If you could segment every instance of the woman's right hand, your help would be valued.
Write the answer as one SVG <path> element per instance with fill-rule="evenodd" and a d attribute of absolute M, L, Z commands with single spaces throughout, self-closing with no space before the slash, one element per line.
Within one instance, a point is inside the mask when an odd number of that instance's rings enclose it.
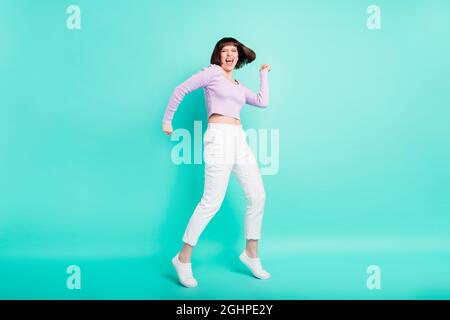
<path fill-rule="evenodd" d="M 268 64 L 263 64 L 262 66 L 261 64 L 260 71 L 266 70 L 269 71 L 271 70 L 271 66 Z"/>
<path fill-rule="evenodd" d="M 170 135 L 173 131 L 173 129 L 171 123 L 164 122 L 162 128 L 164 132 L 166 135 Z"/>

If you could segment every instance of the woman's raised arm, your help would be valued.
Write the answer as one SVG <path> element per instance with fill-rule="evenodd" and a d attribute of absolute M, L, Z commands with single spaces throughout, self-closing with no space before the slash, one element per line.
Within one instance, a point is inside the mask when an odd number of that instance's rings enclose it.
<path fill-rule="evenodd" d="M 259 107 L 267 107 L 269 103 L 269 99 L 268 78 L 268 73 L 270 70 L 270 65 L 266 64 L 263 64 L 260 69 L 260 90 L 258 93 L 254 93 L 253 91 L 248 88 L 244 86 L 245 94 L 245 99 L 247 104 Z"/>

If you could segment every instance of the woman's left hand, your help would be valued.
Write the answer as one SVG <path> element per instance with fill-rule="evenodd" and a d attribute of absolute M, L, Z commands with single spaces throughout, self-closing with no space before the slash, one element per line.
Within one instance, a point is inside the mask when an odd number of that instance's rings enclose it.
<path fill-rule="evenodd" d="M 261 64 L 260 71 L 261 71 L 265 70 L 266 68 L 268 72 L 269 71 L 271 70 L 271 66 L 268 64 L 263 64 L 262 66 Z"/>

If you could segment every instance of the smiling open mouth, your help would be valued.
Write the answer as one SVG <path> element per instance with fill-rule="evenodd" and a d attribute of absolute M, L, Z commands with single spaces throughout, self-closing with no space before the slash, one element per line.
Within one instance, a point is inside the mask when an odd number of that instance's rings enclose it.
<path fill-rule="evenodd" d="M 234 59 L 230 58 L 226 58 L 226 64 L 231 66 L 233 63 Z"/>

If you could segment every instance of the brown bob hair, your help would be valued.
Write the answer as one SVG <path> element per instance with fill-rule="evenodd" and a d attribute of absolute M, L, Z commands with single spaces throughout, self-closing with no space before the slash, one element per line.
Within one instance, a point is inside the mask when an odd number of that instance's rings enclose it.
<path fill-rule="evenodd" d="M 235 69 L 239 69 L 245 65 L 250 63 L 255 60 L 256 54 L 253 50 L 249 48 L 234 38 L 230 37 L 224 37 L 217 42 L 212 53 L 210 61 L 211 64 L 215 64 L 221 66 L 220 58 L 220 54 L 223 47 L 227 45 L 232 45 L 236 47 L 238 51 L 238 61 L 236 64 Z"/>

